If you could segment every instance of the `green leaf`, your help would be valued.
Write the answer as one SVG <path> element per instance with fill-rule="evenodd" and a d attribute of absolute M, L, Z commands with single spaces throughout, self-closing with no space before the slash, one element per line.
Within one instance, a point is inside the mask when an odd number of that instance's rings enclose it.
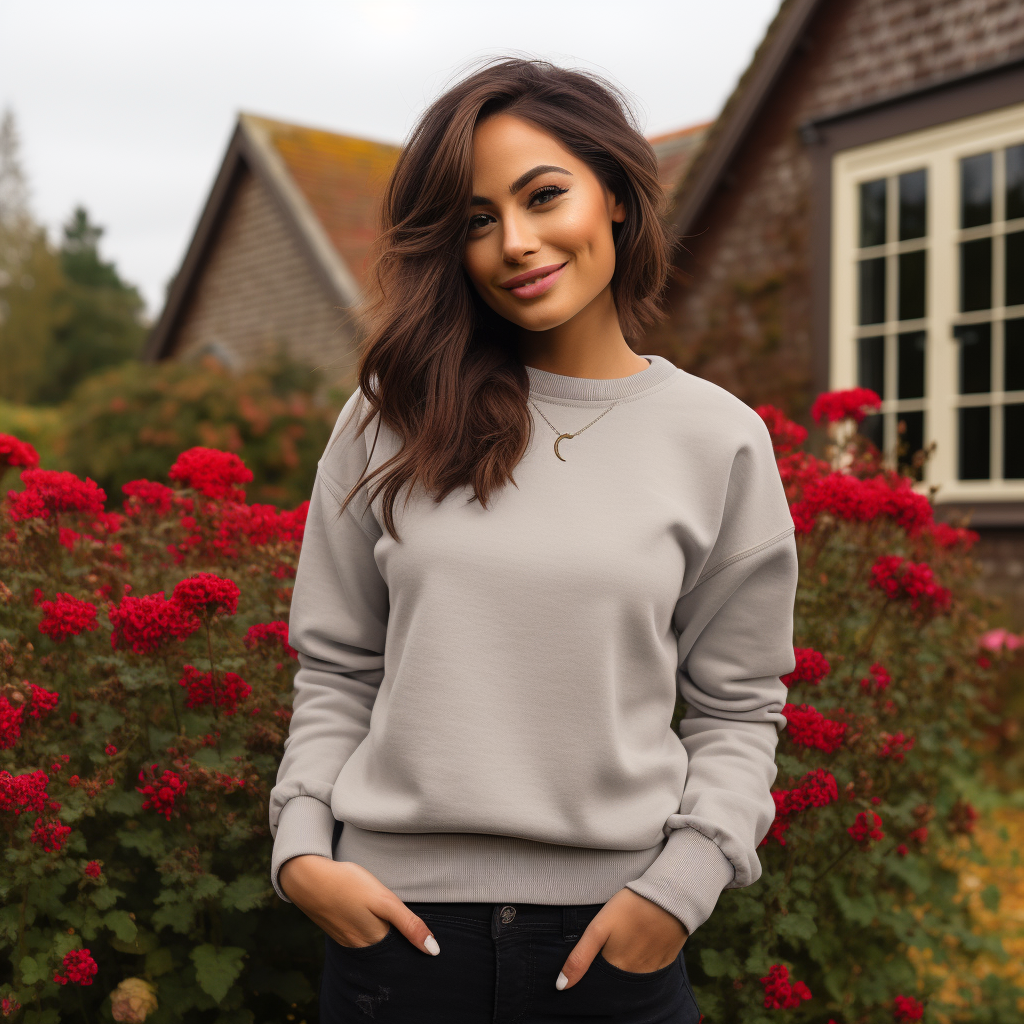
<path fill-rule="evenodd" d="M 265 903 L 275 891 L 264 876 L 245 875 L 239 878 L 225 887 L 221 895 L 222 906 L 244 912 L 251 910 Z"/>
<path fill-rule="evenodd" d="M 107 910 L 117 902 L 118 898 L 125 894 L 118 890 L 108 886 L 93 889 L 87 898 L 92 902 L 94 906 L 100 910 Z"/>
<path fill-rule="evenodd" d="M 174 968 L 174 960 L 171 950 L 165 947 L 161 947 L 150 951 L 146 954 L 145 967 L 146 973 L 156 977 L 167 973 Z"/>
<path fill-rule="evenodd" d="M 180 934 L 188 934 L 193 926 L 195 915 L 194 903 L 185 902 L 167 904 L 156 910 L 152 916 L 152 924 L 158 930 L 168 926 Z"/>
<path fill-rule="evenodd" d="M 19 965 L 22 977 L 22 983 L 26 985 L 33 985 L 40 981 L 48 980 L 48 973 L 45 963 L 39 963 L 33 956 L 25 956 L 21 960 Z"/>
<path fill-rule="evenodd" d="M 128 816 L 141 814 L 143 801 L 142 794 L 134 789 L 130 791 L 119 790 L 115 792 L 106 800 L 105 805 L 106 810 Z"/>
<path fill-rule="evenodd" d="M 731 974 L 735 968 L 731 957 L 728 958 L 712 948 L 701 949 L 701 964 L 706 974 L 711 977 L 720 977 Z"/>
<path fill-rule="evenodd" d="M 1000 890 L 996 885 L 990 884 L 981 892 L 981 899 L 985 907 L 993 913 L 997 911 L 1000 903 Z"/>
<path fill-rule="evenodd" d="M 222 947 L 218 949 L 208 943 L 192 949 L 190 955 L 196 967 L 197 980 L 201 988 L 217 1002 L 221 1002 L 243 969 L 242 959 L 246 951 L 241 947 Z"/>
<path fill-rule="evenodd" d="M 163 836 L 158 828 L 147 829 L 141 828 L 134 830 L 123 828 L 116 833 L 117 840 L 123 847 L 134 850 L 155 860 L 162 859 L 166 854 L 166 847 Z"/>
<path fill-rule="evenodd" d="M 790 939 L 810 939 L 817 931 L 817 926 L 812 916 L 791 912 L 786 915 L 779 915 L 774 918 L 775 930 L 780 937 Z"/>
<path fill-rule="evenodd" d="M 127 912 L 123 910 L 114 910 L 105 915 L 103 919 L 104 925 L 114 932 L 117 938 L 127 943 L 134 942 L 137 934 L 137 927 Z"/>

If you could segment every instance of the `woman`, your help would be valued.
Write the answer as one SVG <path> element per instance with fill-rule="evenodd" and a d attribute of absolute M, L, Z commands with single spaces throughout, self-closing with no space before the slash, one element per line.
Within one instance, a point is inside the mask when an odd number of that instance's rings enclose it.
<path fill-rule="evenodd" d="M 766 426 L 748 406 L 721 388 L 629 347 L 655 317 L 670 250 L 653 152 L 608 83 L 542 62 L 507 59 L 481 69 L 440 96 L 416 126 L 386 188 L 374 304 L 356 392 L 341 415 L 319 466 L 294 588 L 289 639 L 299 654 L 290 731 L 270 805 L 274 887 L 327 933 L 320 997 L 323 1021 L 698 1021 L 681 951 L 686 937 L 710 916 L 722 888 L 748 885 L 761 873 L 755 849 L 773 818 L 774 755 L 786 690 L 779 677 L 793 669 L 792 620 L 797 570 L 793 527 Z M 677 694 L 689 707 L 676 733 L 670 726 Z"/>

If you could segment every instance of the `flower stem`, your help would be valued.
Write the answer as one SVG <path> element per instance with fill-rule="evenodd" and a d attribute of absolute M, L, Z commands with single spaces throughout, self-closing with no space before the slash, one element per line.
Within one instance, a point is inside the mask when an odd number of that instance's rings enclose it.
<path fill-rule="evenodd" d="M 206 631 L 208 647 L 208 656 L 210 664 L 212 693 L 213 693 L 213 711 L 215 720 L 215 724 L 219 725 L 217 676 L 213 658 L 212 645 L 212 640 L 209 617 L 206 617 Z M 221 740 L 219 728 L 217 731 L 217 746 L 218 754 L 222 756 Z"/>

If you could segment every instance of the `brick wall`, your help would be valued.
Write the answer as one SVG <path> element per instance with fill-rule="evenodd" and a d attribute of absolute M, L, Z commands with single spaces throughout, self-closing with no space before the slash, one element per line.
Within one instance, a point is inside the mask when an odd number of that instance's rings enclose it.
<path fill-rule="evenodd" d="M 270 356 L 278 342 L 284 342 L 293 356 L 323 367 L 330 381 L 352 379 L 356 359 L 350 338 L 341 326 L 343 317 L 265 187 L 247 171 L 235 191 L 171 346 L 171 358 L 186 358 L 208 348 L 235 366 L 246 366 Z"/>
<path fill-rule="evenodd" d="M 669 321 L 651 332 L 644 347 L 667 356 L 691 372 L 715 381 L 753 405 L 771 401 L 804 423 L 813 397 L 808 251 L 811 164 L 797 129 L 809 119 L 900 93 L 1002 61 L 1024 52 L 1024 21 L 1019 0 L 824 0 L 752 131 L 681 254 L 668 296 Z"/>

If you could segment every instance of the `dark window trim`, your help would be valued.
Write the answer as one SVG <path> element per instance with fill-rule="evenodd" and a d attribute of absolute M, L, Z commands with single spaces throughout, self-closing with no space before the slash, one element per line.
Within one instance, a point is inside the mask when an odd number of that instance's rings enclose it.
<path fill-rule="evenodd" d="M 812 369 L 815 392 L 828 390 L 831 301 L 831 260 L 832 160 L 839 152 L 967 117 L 979 115 L 1021 102 L 1024 97 L 1024 57 L 1009 62 L 846 111 L 832 114 L 808 122 L 801 127 L 800 135 L 808 149 L 812 167 L 811 219 L 809 253 L 811 293 Z"/>

